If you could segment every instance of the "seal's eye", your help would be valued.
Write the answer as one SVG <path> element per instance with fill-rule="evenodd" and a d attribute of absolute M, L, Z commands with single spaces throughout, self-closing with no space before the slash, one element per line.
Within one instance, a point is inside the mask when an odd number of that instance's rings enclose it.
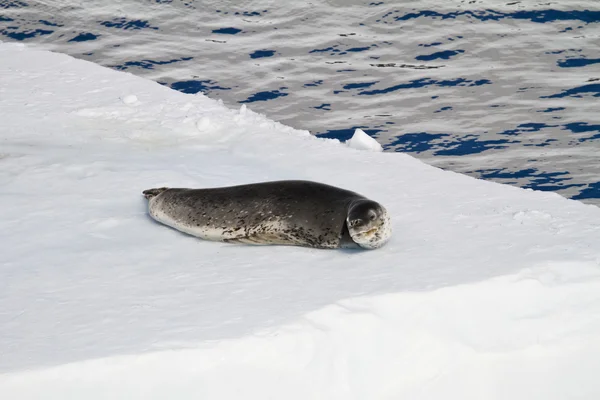
<path fill-rule="evenodd" d="M 376 219 L 377 215 L 375 211 L 371 210 L 369 210 L 368 215 L 370 220 L 373 221 Z"/>

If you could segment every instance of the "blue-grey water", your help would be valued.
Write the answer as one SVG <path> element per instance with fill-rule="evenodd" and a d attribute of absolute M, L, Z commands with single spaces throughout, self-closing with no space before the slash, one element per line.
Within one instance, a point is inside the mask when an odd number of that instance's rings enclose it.
<path fill-rule="evenodd" d="M 316 0 L 312 2 L 152 0 L 57 1 L 0 0 L 0 40 L 25 42 L 148 78 L 185 93 L 203 93 L 235 108 L 242 104 L 268 117 L 319 136 L 347 140 L 358 126 L 378 140 L 386 151 L 409 153 L 429 164 L 477 177 L 533 189 L 555 191 L 570 198 L 600 205 L 600 0 L 549 1 L 435 0 L 399 1 Z M 385 171 L 393 185 L 395 171 Z"/>

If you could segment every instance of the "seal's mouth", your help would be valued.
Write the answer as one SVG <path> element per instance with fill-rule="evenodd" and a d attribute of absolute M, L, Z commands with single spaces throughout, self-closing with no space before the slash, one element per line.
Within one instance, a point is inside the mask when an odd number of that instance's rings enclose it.
<path fill-rule="evenodd" d="M 373 235 L 374 234 L 379 230 L 377 229 L 379 228 L 375 227 L 368 230 L 361 232 L 359 232 L 360 235 L 369 236 Z"/>

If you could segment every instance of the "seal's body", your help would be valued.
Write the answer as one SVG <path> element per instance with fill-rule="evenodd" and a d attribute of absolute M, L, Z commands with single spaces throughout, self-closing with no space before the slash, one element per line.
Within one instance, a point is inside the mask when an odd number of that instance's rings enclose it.
<path fill-rule="evenodd" d="M 386 210 L 379 204 L 356 193 L 321 183 L 306 181 L 275 181 L 217 188 L 194 189 L 180 188 L 162 188 L 145 190 L 143 194 L 149 201 L 149 213 L 155 220 L 181 231 L 207 240 L 259 244 L 298 245 L 319 248 L 361 247 L 366 248 L 376 248 L 385 244 L 391 235 L 391 223 Z"/>

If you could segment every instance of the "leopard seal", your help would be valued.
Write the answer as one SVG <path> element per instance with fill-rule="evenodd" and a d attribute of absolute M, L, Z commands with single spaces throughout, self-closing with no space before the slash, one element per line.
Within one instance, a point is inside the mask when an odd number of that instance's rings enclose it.
<path fill-rule="evenodd" d="M 292 245 L 326 249 L 361 247 L 365 249 L 375 249 L 384 245 L 390 238 L 392 231 L 390 218 L 386 209 L 378 203 L 354 192 L 317 182 L 297 180 L 286 180 L 246 184 L 234 186 L 196 189 L 163 187 L 144 190 L 143 194 L 148 200 L 149 215 L 155 220 L 182 232 L 207 240 L 238 243 Z"/>

